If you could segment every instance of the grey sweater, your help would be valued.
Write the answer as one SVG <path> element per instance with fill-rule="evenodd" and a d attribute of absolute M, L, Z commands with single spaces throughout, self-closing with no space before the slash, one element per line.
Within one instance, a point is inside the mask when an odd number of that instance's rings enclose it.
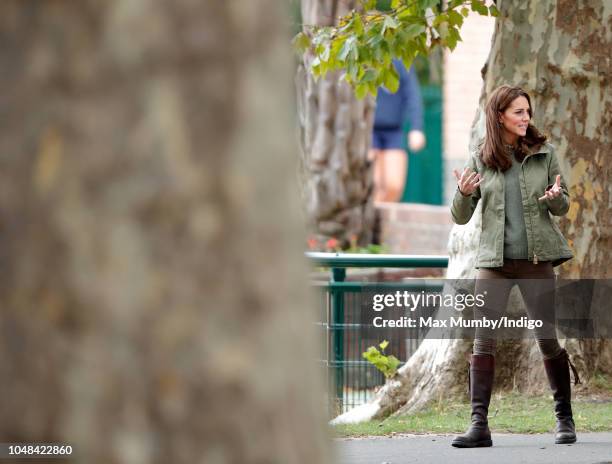
<path fill-rule="evenodd" d="M 521 170 L 521 163 L 517 161 L 513 153 L 512 155 L 512 167 L 504 172 L 505 182 L 505 218 L 504 241 L 504 249 L 503 254 L 504 258 L 517 259 L 528 259 L 528 250 L 526 229 L 523 211 L 522 198 L 519 179 L 519 174 Z"/>

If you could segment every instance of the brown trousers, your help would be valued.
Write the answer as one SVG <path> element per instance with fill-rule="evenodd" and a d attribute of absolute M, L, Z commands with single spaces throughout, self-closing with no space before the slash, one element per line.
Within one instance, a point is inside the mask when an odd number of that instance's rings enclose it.
<path fill-rule="evenodd" d="M 555 280 L 552 263 L 546 261 L 535 264 L 529 260 L 517 259 L 504 259 L 503 267 L 493 268 L 481 268 L 478 273 L 475 289 L 476 294 L 485 294 L 485 305 L 481 308 L 475 308 L 475 318 L 498 319 L 505 314 L 509 295 L 514 285 L 518 285 L 527 309 L 527 315 L 530 320 L 541 320 L 545 322 L 542 327 L 533 329 L 539 347 L 544 359 L 551 359 L 561 354 L 561 348 L 558 342 L 554 323 L 555 309 L 554 293 L 555 285 Z M 473 353 L 480 355 L 495 355 L 496 339 L 492 329 L 478 327 L 476 331 Z"/>

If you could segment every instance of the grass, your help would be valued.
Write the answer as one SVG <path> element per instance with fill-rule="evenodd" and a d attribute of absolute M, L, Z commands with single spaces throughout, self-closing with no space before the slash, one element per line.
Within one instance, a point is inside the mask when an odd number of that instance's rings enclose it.
<path fill-rule="evenodd" d="M 332 433 L 338 437 L 382 436 L 400 433 L 463 433 L 468 426 L 470 414 L 469 404 L 456 402 L 447 404 L 441 401 L 420 412 L 410 415 L 391 417 L 383 421 L 372 421 L 361 424 L 333 426 Z M 553 431 L 555 423 L 552 396 L 526 396 L 515 393 L 501 395 L 493 395 L 489 414 L 489 424 L 492 431 L 500 433 L 548 433 Z M 612 431 L 612 399 L 608 398 L 604 400 L 580 399 L 573 401 L 574 418 L 578 432 L 597 431 Z"/>
<path fill-rule="evenodd" d="M 591 384 L 594 391 L 598 391 L 610 394 L 612 391 L 612 377 L 608 375 L 603 374 L 600 372 L 595 372 L 593 378 L 589 383 Z"/>

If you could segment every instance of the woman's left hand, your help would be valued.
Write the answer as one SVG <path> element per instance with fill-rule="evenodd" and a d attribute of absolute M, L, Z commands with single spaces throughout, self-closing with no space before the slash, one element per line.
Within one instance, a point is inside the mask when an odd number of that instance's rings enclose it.
<path fill-rule="evenodd" d="M 560 175 L 556 175 L 556 180 L 552 187 L 547 190 L 545 190 L 544 195 L 538 199 L 540 201 L 548 199 L 551 200 L 557 197 L 562 193 L 561 184 L 560 185 L 561 180 Z"/>

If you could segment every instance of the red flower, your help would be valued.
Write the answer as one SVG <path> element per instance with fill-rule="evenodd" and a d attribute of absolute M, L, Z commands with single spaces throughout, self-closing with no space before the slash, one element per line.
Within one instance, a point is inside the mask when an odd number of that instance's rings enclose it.
<path fill-rule="evenodd" d="M 335 250 L 339 245 L 339 241 L 335 238 L 331 237 L 333 238 L 328 239 L 326 243 L 326 248 L 329 250 Z"/>
<path fill-rule="evenodd" d="M 318 248 L 319 244 L 318 240 L 316 238 L 312 237 L 310 237 L 307 241 L 307 245 L 309 250 L 315 250 Z"/>

